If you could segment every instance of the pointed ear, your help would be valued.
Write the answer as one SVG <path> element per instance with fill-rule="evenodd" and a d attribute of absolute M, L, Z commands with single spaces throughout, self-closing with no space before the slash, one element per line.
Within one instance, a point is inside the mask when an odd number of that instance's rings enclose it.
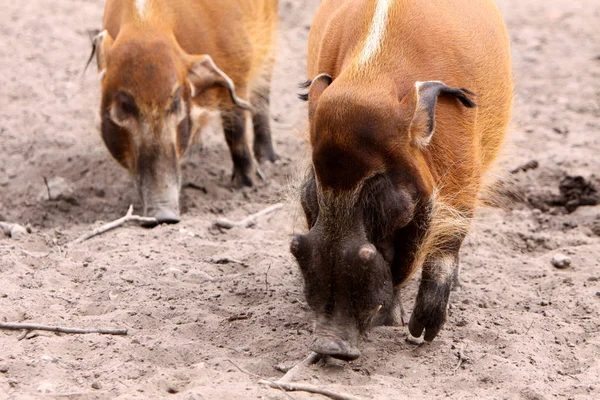
<path fill-rule="evenodd" d="M 228 89 L 234 104 L 240 108 L 252 111 L 253 107 L 250 103 L 238 97 L 235 91 L 235 87 L 233 82 L 222 70 L 217 67 L 212 58 L 208 55 L 196 56 L 191 57 L 191 64 L 190 64 L 187 77 L 191 88 L 191 93 L 192 97 L 197 96 L 204 91 L 212 87 L 221 86 Z"/>
<path fill-rule="evenodd" d="M 113 43 L 113 39 L 107 31 L 108 30 L 103 31 L 98 33 L 91 38 L 92 44 L 92 48 L 90 56 L 86 64 L 84 71 L 85 72 L 95 55 L 96 57 L 97 67 L 102 80 L 106 73 L 106 54 L 109 50 Z"/>
<path fill-rule="evenodd" d="M 447 95 L 452 96 L 459 100 L 465 107 L 470 108 L 477 107 L 474 102 L 475 94 L 468 90 L 463 88 L 451 88 L 438 81 L 429 81 L 425 82 L 416 82 L 414 90 L 405 97 L 402 101 L 408 108 L 414 110 L 413 118 L 410 125 L 409 132 L 411 138 L 414 145 L 422 148 L 428 145 L 435 131 L 435 112 L 438 96 L 443 95 Z"/>
<path fill-rule="evenodd" d="M 312 118 L 316 109 L 319 99 L 322 94 L 329 86 L 332 83 L 333 79 L 330 75 L 326 74 L 320 74 L 311 81 L 306 82 L 304 86 L 309 88 L 308 94 L 304 95 L 300 95 L 300 98 L 304 100 L 308 100 L 309 104 L 309 118 Z"/>

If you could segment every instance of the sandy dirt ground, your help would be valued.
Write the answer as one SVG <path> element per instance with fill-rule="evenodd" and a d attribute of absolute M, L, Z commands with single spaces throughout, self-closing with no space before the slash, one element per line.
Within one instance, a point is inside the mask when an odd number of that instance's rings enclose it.
<path fill-rule="evenodd" d="M 307 355 L 313 325 L 303 297 L 301 276 L 287 248 L 291 233 L 304 230 L 295 202 L 294 187 L 306 164 L 306 108 L 296 98 L 297 84 L 304 79 L 307 33 L 318 0 L 281 0 L 280 55 L 273 86 L 272 111 L 275 141 L 283 162 L 264 168 L 269 182 L 244 192 L 229 188 L 231 162 L 222 136 L 207 135 L 204 150 L 186 161 L 181 224 L 148 229 L 131 224 L 67 249 L 65 244 L 91 228 L 124 215 L 130 203 L 141 209 L 129 176 L 110 157 L 95 127 L 99 88 L 95 67 L 80 76 L 91 46 L 86 31 L 100 27 L 102 2 L 98 0 L 0 1 L 0 219 L 30 227 L 31 233 L 18 238 L 0 237 L 0 322 L 38 323 L 83 328 L 128 328 L 128 336 L 54 334 L 35 331 L 24 337 L 19 331 L 0 331 L 0 399 L 54 398 L 125 399 L 161 398 L 202 399 L 317 399 L 323 396 L 295 392 L 288 395 L 258 384 L 258 376 L 274 378 Z M 407 328 L 376 327 L 362 345 L 362 357 L 351 363 L 328 361 L 306 368 L 299 380 L 365 399 L 600 399 L 600 206 L 596 205 L 600 189 L 600 3 L 596 0 L 498 0 L 511 35 L 516 85 L 516 97 L 510 142 L 503 161 L 505 193 L 510 195 L 502 208 L 483 208 L 461 253 L 464 290 L 452 294 L 449 321 L 434 343 L 416 346 L 406 342 Z M 282 200 L 286 208 L 261 220 L 251 228 L 222 231 L 211 226 L 217 217 L 237 219 Z M 44 177 L 55 183 L 59 176 L 72 188 L 57 200 L 48 200 Z M 570 257 L 572 265 L 559 270 L 550 260 L 560 254 Z M 405 304 L 412 308 L 416 286 L 413 282 L 404 293 Z M 241 373 L 234 364 L 255 375 Z"/>

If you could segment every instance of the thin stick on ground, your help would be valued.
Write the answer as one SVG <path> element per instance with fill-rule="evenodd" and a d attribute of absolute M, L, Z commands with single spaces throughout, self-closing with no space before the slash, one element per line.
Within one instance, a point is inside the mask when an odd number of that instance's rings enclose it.
<path fill-rule="evenodd" d="M 87 329 L 67 328 L 56 326 L 48 326 L 36 324 L 7 323 L 0 323 L 0 329 L 11 330 L 25 330 L 29 331 L 38 330 L 55 332 L 59 333 L 82 334 L 87 334 L 94 333 L 114 335 L 127 335 L 127 329 Z"/>
<path fill-rule="evenodd" d="M 288 394 L 287 394 L 283 387 L 278 386 L 275 381 L 268 380 L 257 374 L 250 372 L 239 366 L 231 360 L 227 359 L 228 363 L 229 362 L 241 372 L 250 376 L 252 376 L 260 379 L 259 383 L 260 382 L 268 382 L 274 385 L 272 387 L 281 389 L 285 396 L 293 400 L 295 399 Z"/>
<path fill-rule="evenodd" d="M 533 320 L 527 329 L 525 333 L 525 335 L 527 335 L 533 325 L 534 321 Z"/>
<path fill-rule="evenodd" d="M 226 257 L 222 257 L 218 258 L 214 258 L 207 260 L 210 262 L 216 264 L 226 264 L 233 263 L 238 264 L 244 267 L 249 267 L 249 264 L 240 260 L 234 258 Z"/>
<path fill-rule="evenodd" d="M 285 373 L 286 374 L 277 381 L 280 382 L 284 382 L 289 383 L 294 381 L 299 373 L 307 366 L 317 363 L 323 356 L 315 352 L 311 352 L 303 361 L 297 364 Z"/>
<path fill-rule="evenodd" d="M 251 215 L 239 221 L 232 221 L 226 218 L 220 218 L 215 221 L 213 226 L 225 229 L 230 229 L 235 227 L 239 227 L 246 228 L 251 226 L 255 224 L 257 219 L 263 216 L 271 213 L 280 209 L 284 206 L 282 203 L 277 203 Z"/>
<path fill-rule="evenodd" d="M 270 270 L 271 266 L 271 264 L 270 263 L 265 273 L 265 291 L 268 292 L 269 290 L 268 274 Z"/>
<path fill-rule="evenodd" d="M 51 196 L 51 191 L 48 179 L 45 175 L 43 178 L 47 191 L 48 199 L 49 200 L 53 200 Z"/>
<path fill-rule="evenodd" d="M 133 221 L 152 224 L 151 223 L 157 224 L 158 223 L 156 219 L 152 217 L 145 217 L 137 215 L 133 215 L 133 205 L 130 206 L 126 215 L 114 221 L 105 224 L 87 233 L 82 235 L 76 239 L 69 243 L 69 245 L 73 245 L 81 243 L 93 237 L 97 236 L 122 225 L 128 222 Z"/>
<path fill-rule="evenodd" d="M 309 384 L 291 383 L 275 381 L 274 382 L 270 381 L 262 380 L 258 383 L 267 385 L 273 388 L 281 389 L 287 391 L 302 391 L 316 394 L 320 394 L 335 400 L 360 400 L 359 398 L 349 395 L 341 393 L 337 393 L 330 390 L 318 387 L 314 385 Z"/>
<path fill-rule="evenodd" d="M 267 385 L 271 387 L 286 391 L 302 391 L 316 394 L 320 394 L 335 400 L 360 400 L 357 398 L 346 394 L 333 392 L 333 391 L 310 384 L 292 383 L 303 369 L 307 366 L 314 364 L 320 360 L 323 356 L 315 352 L 311 352 L 306 359 L 292 367 L 283 377 L 276 381 L 264 380 L 260 380 L 259 383 Z"/>
<path fill-rule="evenodd" d="M 457 364 L 455 368 L 454 369 L 454 373 L 461 367 L 463 363 L 471 361 L 470 360 L 466 355 L 465 357 L 464 350 L 466 349 L 466 345 L 462 345 L 460 349 L 458 355 L 459 359 Z"/>

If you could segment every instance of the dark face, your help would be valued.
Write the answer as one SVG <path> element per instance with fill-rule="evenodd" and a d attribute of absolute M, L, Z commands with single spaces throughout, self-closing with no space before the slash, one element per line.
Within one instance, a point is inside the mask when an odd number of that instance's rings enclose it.
<path fill-rule="evenodd" d="M 414 204 L 408 191 L 395 185 L 389 175 L 381 174 L 368 179 L 361 188 L 351 193 L 335 196 L 318 191 L 314 175 L 305 182 L 302 193 L 302 204 L 310 229 L 309 234 L 296 236 L 291 242 L 291 250 L 297 260 L 303 275 L 307 302 L 316 314 L 316 335 L 312 347 L 313 351 L 346 360 L 356 359 L 360 354 L 356 346 L 361 335 L 385 316 L 392 306 L 393 284 L 390 264 L 393 258 L 393 241 L 394 231 L 406 225 L 412 216 Z"/>
<path fill-rule="evenodd" d="M 189 89 L 185 83 L 180 83 L 176 74 L 176 67 L 171 60 L 168 47 L 159 42 L 142 46 L 138 43 L 130 45 L 126 44 L 116 49 L 108 60 L 103 86 L 103 95 L 101 109 L 102 124 L 101 129 L 102 137 L 112 156 L 132 174 L 144 207 L 144 215 L 156 218 L 159 223 L 174 223 L 180 221 L 179 202 L 179 194 L 181 182 L 180 159 L 188 146 L 191 131 Z"/>

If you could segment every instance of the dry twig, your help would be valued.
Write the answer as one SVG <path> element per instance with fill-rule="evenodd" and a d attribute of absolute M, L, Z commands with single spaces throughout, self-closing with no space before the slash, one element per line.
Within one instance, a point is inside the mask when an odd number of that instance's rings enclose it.
<path fill-rule="evenodd" d="M 230 322 L 241 320 L 246 320 L 252 317 L 252 313 L 243 313 L 239 314 L 233 315 L 227 318 L 227 321 Z"/>
<path fill-rule="evenodd" d="M 576 381 L 581 382 L 581 380 L 577 377 L 576 376 L 566 372 L 558 370 L 557 372 L 559 375 L 568 376 L 572 378 L 573 379 L 578 380 Z"/>
<path fill-rule="evenodd" d="M 116 335 L 127 335 L 127 329 L 88 329 L 66 328 L 55 326 L 49 326 L 34 324 L 6 323 L 0 323 L 0 329 L 15 330 L 27 330 L 25 331 L 39 330 L 55 332 L 60 333 L 83 334 L 94 333 Z"/>
<path fill-rule="evenodd" d="M 293 382 L 296 378 L 296 377 L 301 371 L 301 370 L 307 366 L 317 363 L 323 356 L 315 352 L 311 352 L 303 361 L 297 364 L 288 371 L 286 372 L 284 376 L 279 379 L 278 382 L 287 382 L 285 383 Z"/>
<path fill-rule="evenodd" d="M 316 394 L 320 394 L 328 397 L 335 400 L 360 400 L 359 398 L 349 395 L 341 393 L 336 393 L 332 391 L 327 389 L 321 388 L 317 386 L 309 384 L 303 384 L 282 382 L 276 381 L 274 382 L 270 381 L 262 380 L 258 383 L 267 385 L 274 388 L 278 388 L 287 391 L 302 391 Z"/>
<path fill-rule="evenodd" d="M 271 266 L 271 264 L 270 263 L 265 273 L 265 291 L 268 292 L 269 290 L 268 274 L 270 270 Z"/>
<path fill-rule="evenodd" d="M 43 179 L 47 190 L 48 200 L 53 200 L 51 195 L 51 191 L 48 178 L 45 176 L 44 175 Z"/>
<path fill-rule="evenodd" d="M 221 257 L 219 258 L 213 258 L 209 260 L 211 263 L 218 264 L 226 264 L 233 263 L 238 264 L 244 267 L 249 267 L 249 264 L 237 259 L 228 257 Z"/>
<path fill-rule="evenodd" d="M 50 297 L 58 299 L 65 301 L 70 304 L 74 303 L 74 301 L 64 297 L 57 295 L 50 295 Z"/>
<path fill-rule="evenodd" d="M 253 214 L 250 215 L 242 220 L 238 221 L 232 221 L 226 218 L 219 218 L 214 222 L 214 226 L 225 229 L 230 229 L 235 227 L 239 227 L 246 228 L 254 225 L 257 219 L 263 216 L 278 210 L 283 207 L 283 203 L 278 203 Z"/>
<path fill-rule="evenodd" d="M 130 206 L 126 215 L 116 220 L 103 225 L 87 233 L 82 235 L 73 241 L 68 244 L 73 245 L 78 244 L 95 236 L 97 236 L 122 225 L 130 221 L 133 221 L 147 223 L 158 223 L 156 219 L 152 217 L 145 217 L 137 215 L 133 215 L 133 205 Z"/>
<path fill-rule="evenodd" d="M 531 324 L 530 324 L 525 333 L 525 335 L 527 335 L 533 325 L 534 321 L 532 320 Z"/>
<path fill-rule="evenodd" d="M 49 253 L 35 253 L 31 252 L 21 249 L 21 253 L 24 255 L 34 258 L 38 259 L 47 257 L 51 254 Z"/>
<path fill-rule="evenodd" d="M 248 371 L 239 366 L 231 360 L 227 359 L 228 363 L 229 362 L 241 372 L 250 376 L 252 376 L 260 379 L 259 383 L 262 382 L 269 382 L 269 383 L 274 385 L 272 387 L 281 389 L 285 396 L 293 400 L 295 399 L 288 394 L 287 395 L 286 391 L 275 382 L 264 378 L 261 376 Z"/>
<path fill-rule="evenodd" d="M 282 377 L 278 381 L 260 380 L 259 383 L 267 385 L 273 388 L 277 388 L 286 391 L 301 391 L 318 394 L 328 397 L 335 400 L 359 400 L 358 398 L 342 393 L 336 393 L 330 390 L 309 384 L 296 383 L 292 383 L 305 366 L 317 363 L 323 356 L 315 352 L 311 352 L 306 359 L 296 365 L 292 368 Z"/>
<path fill-rule="evenodd" d="M 466 345 L 462 345 L 457 355 L 459 359 L 457 364 L 455 368 L 454 369 L 454 373 L 460 368 L 463 363 L 471 361 L 470 360 L 470 358 L 466 356 L 465 357 L 464 350 L 466 349 Z"/>

